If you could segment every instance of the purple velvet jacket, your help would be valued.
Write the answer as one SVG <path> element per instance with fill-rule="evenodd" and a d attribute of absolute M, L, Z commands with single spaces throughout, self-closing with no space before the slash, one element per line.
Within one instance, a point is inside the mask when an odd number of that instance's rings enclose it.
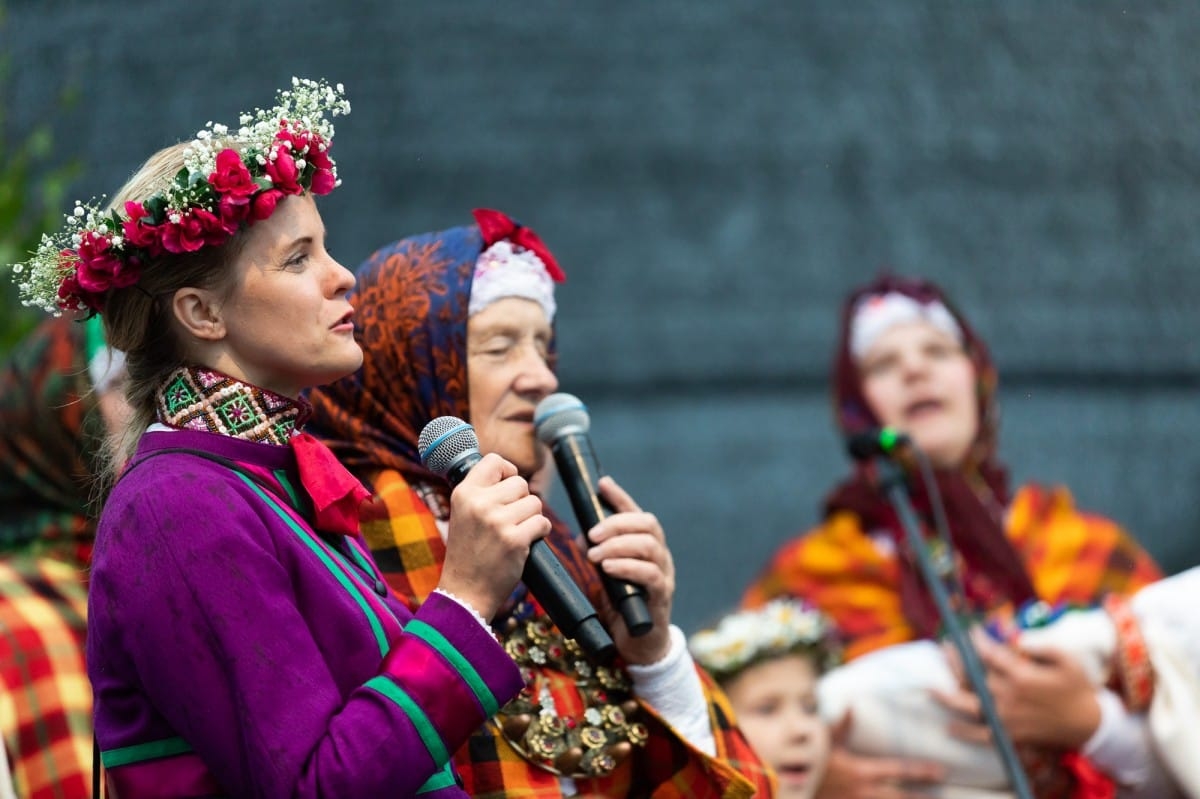
<path fill-rule="evenodd" d="M 415 616 L 390 596 L 361 539 L 317 534 L 305 519 L 307 499 L 299 485 L 292 450 L 198 431 L 147 432 L 129 470 L 110 495 L 99 526 L 90 584 L 87 664 L 95 695 L 95 724 L 111 797 L 380 797 L 464 795 L 448 761 L 474 730 L 523 687 L 519 671 L 494 638 L 461 605 L 433 594 Z M 193 454 L 153 452 L 180 447 L 204 451 L 237 462 L 242 472 Z"/>

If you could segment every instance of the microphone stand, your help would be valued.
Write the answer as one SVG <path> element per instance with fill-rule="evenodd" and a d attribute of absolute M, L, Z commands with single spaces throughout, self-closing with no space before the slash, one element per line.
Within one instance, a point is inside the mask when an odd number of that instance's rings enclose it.
<path fill-rule="evenodd" d="M 898 464 L 888 458 L 876 458 L 881 487 L 895 510 L 905 531 L 906 539 L 915 557 L 924 580 L 931 592 L 941 619 L 958 653 L 970 683 L 980 701 L 981 710 L 990 729 L 997 750 L 1018 799 L 1034 799 L 1028 780 L 1013 743 L 1000 721 L 993 696 L 987 686 L 983 665 L 962 624 L 952 609 L 949 595 L 929 552 L 907 490 L 905 473 Z"/>

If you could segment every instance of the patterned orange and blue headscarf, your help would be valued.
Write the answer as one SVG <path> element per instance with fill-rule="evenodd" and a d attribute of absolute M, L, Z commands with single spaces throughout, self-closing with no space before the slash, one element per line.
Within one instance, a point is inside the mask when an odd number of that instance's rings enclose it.
<path fill-rule="evenodd" d="M 466 226 L 402 239 L 375 251 L 356 271 L 356 286 L 350 298 L 355 308 L 355 331 L 364 353 L 364 363 L 356 373 L 309 393 L 314 413 L 308 425 L 355 474 L 378 469 L 396 469 L 411 483 L 441 483 L 441 479 L 422 467 L 417 442 L 421 430 L 431 419 L 448 414 L 469 420 L 466 368 L 466 328 L 471 282 L 476 261 L 484 246 L 478 227 Z"/>
<path fill-rule="evenodd" d="M 400 472 L 411 484 L 444 485 L 444 480 L 420 464 L 418 436 L 427 423 L 438 416 L 451 415 L 470 421 L 468 398 L 466 342 L 472 283 L 479 254 L 496 241 L 504 238 L 537 253 L 556 282 L 562 274 L 549 251 L 533 231 L 497 211 L 476 209 L 476 224 L 406 238 L 379 249 L 356 269 L 356 286 L 350 298 L 355 308 L 356 336 L 364 351 L 364 363 L 356 373 L 309 393 L 314 410 L 308 428 L 321 437 L 347 467 L 361 475 L 390 468 Z M 552 355 L 556 342 L 549 342 Z"/>

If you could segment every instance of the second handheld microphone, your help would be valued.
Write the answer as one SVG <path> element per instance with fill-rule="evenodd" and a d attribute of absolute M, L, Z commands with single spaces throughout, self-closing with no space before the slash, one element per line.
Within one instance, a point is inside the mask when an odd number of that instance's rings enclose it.
<path fill-rule="evenodd" d="M 567 637 L 575 639 L 587 654 L 602 663 L 609 663 L 616 654 L 615 644 L 599 619 L 595 609 L 545 541 L 540 539 L 533 542 L 521 579 L 544 608 L 554 623 Z M 420 433 L 418 445 L 422 462 L 432 471 L 445 477 L 454 488 L 463 480 L 471 468 L 482 458 L 474 428 L 455 416 L 441 416 L 430 421 Z"/>
<path fill-rule="evenodd" d="M 546 397 L 535 407 L 534 420 L 538 438 L 552 450 L 559 475 L 584 535 L 613 511 L 600 497 L 597 492 L 597 482 L 600 476 L 599 466 L 589 438 L 590 419 L 585 406 L 577 397 L 566 393 L 556 393 Z M 654 627 L 645 598 L 645 589 L 636 584 L 602 574 L 602 579 L 611 602 L 621 613 L 631 636 L 645 635 Z"/>

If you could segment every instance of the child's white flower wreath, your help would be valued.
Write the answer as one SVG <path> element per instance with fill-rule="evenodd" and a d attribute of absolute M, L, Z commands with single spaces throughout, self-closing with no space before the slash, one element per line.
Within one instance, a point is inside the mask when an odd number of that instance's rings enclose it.
<path fill-rule="evenodd" d="M 812 652 L 817 658 L 819 667 L 824 670 L 836 664 L 839 658 L 838 648 L 832 638 L 830 626 L 825 616 L 814 608 L 792 599 L 775 599 L 758 609 L 740 611 L 724 616 L 715 628 L 703 630 L 690 636 L 689 647 L 695 660 L 718 679 L 726 679 L 759 661 L 797 652 Z"/>

